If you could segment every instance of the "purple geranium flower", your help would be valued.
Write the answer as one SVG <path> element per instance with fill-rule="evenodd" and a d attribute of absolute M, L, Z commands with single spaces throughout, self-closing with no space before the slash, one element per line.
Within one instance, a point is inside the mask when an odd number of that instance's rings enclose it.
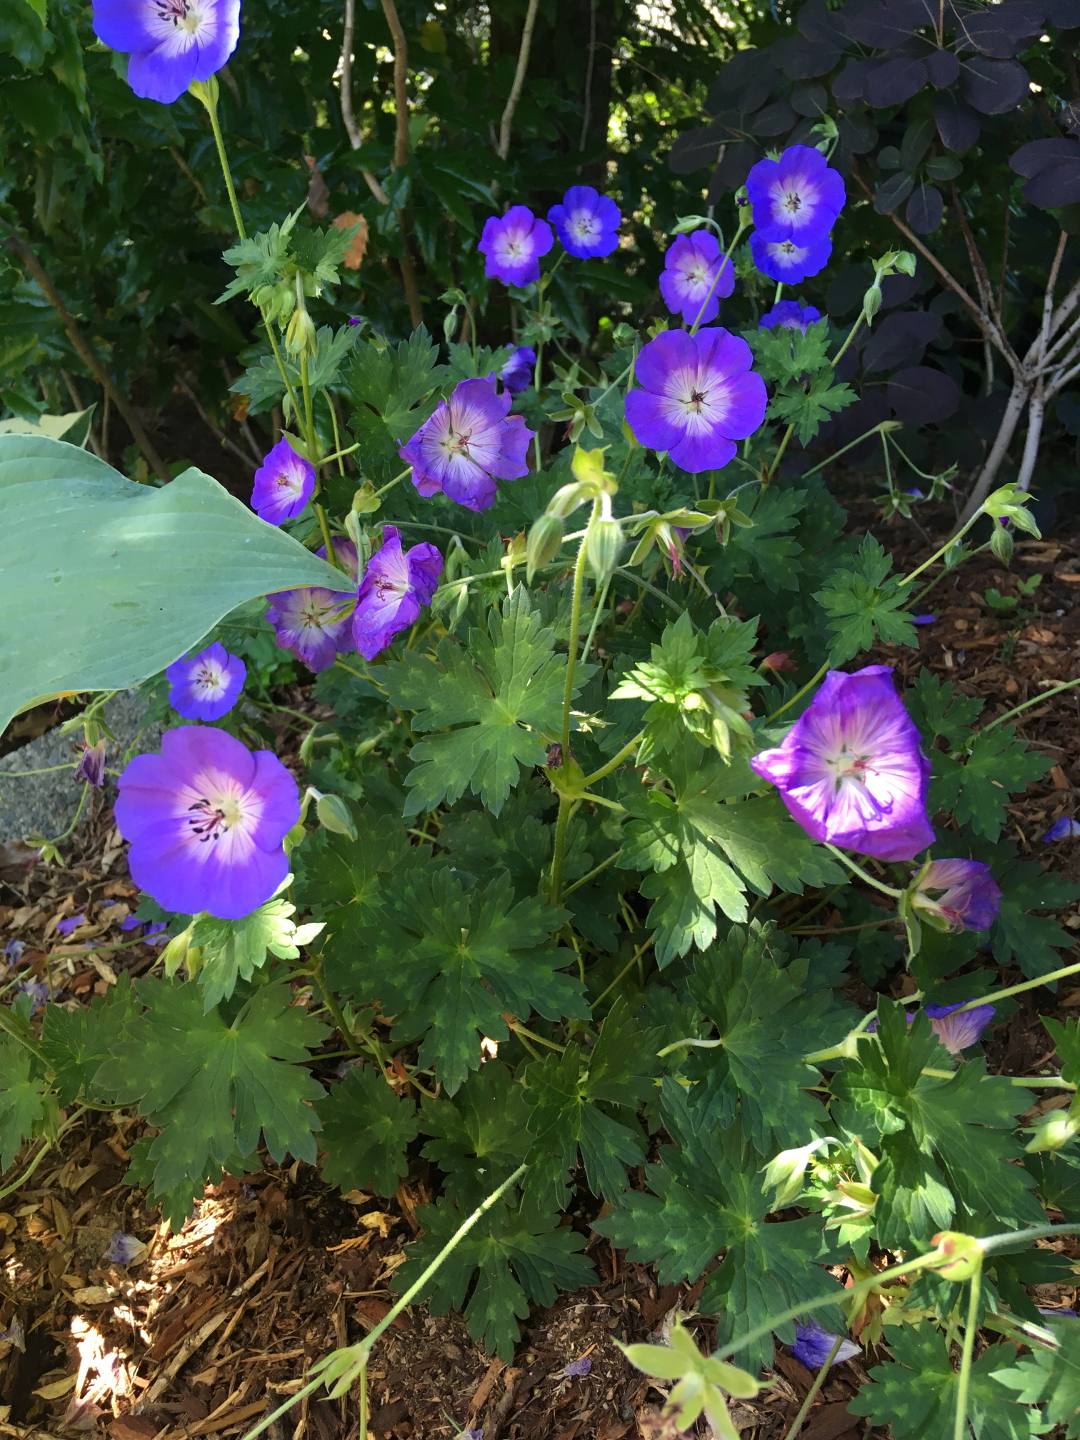
<path fill-rule="evenodd" d="M 663 332 L 645 345 L 637 358 L 635 374 L 641 388 L 631 391 L 626 398 L 625 417 L 638 442 L 656 450 L 669 452 L 674 463 L 691 474 L 724 467 L 736 454 L 736 441 L 752 434 L 763 422 L 767 401 L 766 389 L 761 377 L 750 369 L 753 356 L 746 342 L 718 326 L 691 335 L 681 329 Z"/>
<path fill-rule="evenodd" d="M 241 0 L 93 0 L 93 29 L 100 40 L 112 49 L 130 54 L 127 79 L 136 95 L 168 104 L 175 101 L 187 90 L 192 81 L 207 81 L 224 66 L 238 43 Z"/>
<path fill-rule="evenodd" d="M 510 208 L 503 217 L 492 216 L 487 219 L 477 249 L 486 256 L 486 274 L 508 285 L 526 286 L 538 280 L 540 274 L 539 259 L 552 248 L 554 238 L 550 225 L 535 216 L 527 206 L 518 205 Z"/>
<path fill-rule="evenodd" d="M 586 1355 L 579 1359 L 571 1362 L 564 1367 L 561 1374 L 567 1377 L 575 1378 L 587 1375 L 591 1372 L 592 1364 L 591 1358 Z"/>
<path fill-rule="evenodd" d="M 498 377 L 505 389 L 515 395 L 526 389 L 532 381 L 535 372 L 536 354 L 532 347 L 516 347 L 506 363 L 499 372 Z"/>
<path fill-rule="evenodd" d="M 47 1002 L 50 994 L 48 985 L 44 982 L 35 980 L 28 980 L 15 986 L 16 991 L 29 997 L 31 1002 L 30 1013 L 33 1014 Z"/>
<path fill-rule="evenodd" d="M 821 319 L 821 314 L 814 306 L 803 307 L 796 301 L 781 300 L 761 318 L 758 329 L 781 328 L 806 332 L 807 328 Z"/>
<path fill-rule="evenodd" d="M 931 1027 L 945 1048 L 954 1055 L 976 1042 L 995 1015 L 995 1006 L 987 1004 L 961 1011 L 960 1006 L 970 1002 L 958 1002 L 953 1006 L 926 1005 L 923 1011 L 931 1021 Z"/>
<path fill-rule="evenodd" d="M 778 160 L 764 159 L 752 166 L 746 181 L 747 194 L 752 206 L 755 231 L 766 242 L 794 241 L 800 244 L 829 232 L 845 202 L 846 196 L 843 179 L 818 150 L 801 145 L 787 147 Z"/>
<path fill-rule="evenodd" d="M 165 674 L 170 684 L 169 703 L 180 716 L 188 720 L 215 721 L 233 708 L 243 688 L 246 678 L 246 667 L 242 659 L 229 653 L 216 641 L 193 658 L 181 659 L 166 668 Z"/>
<path fill-rule="evenodd" d="M 9 965 L 14 965 L 18 962 L 26 948 L 26 942 L 21 941 L 13 938 L 8 941 L 5 946 L 3 952 L 5 960 Z"/>
<path fill-rule="evenodd" d="M 454 501 L 478 513 L 493 504 L 497 495 L 496 479 L 513 480 L 528 474 L 526 455 L 532 435 L 521 416 L 508 414 L 512 402 L 509 394 L 498 394 L 492 379 L 469 379 L 458 384 L 448 401 L 443 401 L 405 446 L 399 449 L 399 456 L 412 466 L 412 480 L 421 495 L 427 497 L 441 491 Z"/>
<path fill-rule="evenodd" d="M 314 490 L 315 470 L 308 460 L 296 452 L 288 436 L 284 437 L 268 452 L 261 467 L 255 473 L 251 502 L 252 506 L 262 519 L 274 525 L 281 525 L 285 520 L 297 517 L 304 509 Z"/>
<path fill-rule="evenodd" d="M 96 745 L 87 745 L 85 741 L 82 742 L 82 758 L 75 767 L 75 780 L 83 780 L 100 790 L 105 783 L 105 740 L 99 740 Z"/>
<path fill-rule="evenodd" d="M 826 265 L 831 254 L 832 242 L 827 234 L 809 237 L 798 243 L 790 239 L 774 242 L 764 240 L 756 230 L 750 237 L 751 255 L 758 271 L 772 280 L 786 284 L 796 284 L 819 273 Z"/>
<path fill-rule="evenodd" d="M 221 919 L 241 919 L 271 897 L 288 875 L 288 862 L 282 842 L 301 814 L 295 779 L 271 751 L 250 752 L 239 740 L 216 728 L 189 726 L 168 731 L 162 736 L 161 753 L 135 756 L 119 777 L 114 817 L 122 836 L 131 842 L 128 859 L 132 880 L 166 909 L 190 914 L 205 911 Z"/>
<path fill-rule="evenodd" d="M 136 1237 L 117 1230 L 112 1235 L 102 1258 L 105 1263 L 127 1266 L 137 1260 L 146 1252 L 147 1245 Z"/>
<path fill-rule="evenodd" d="M 909 860 L 935 840 L 926 810 L 926 795 L 931 766 L 920 747 L 919 735 L 894 687 L 891 667 L 875 665 L 850 674 L 830 670 L 809 708 L 797 719 L 780 747 L 760 753 L 750 762 L 755 772 L 776 785 L 789 812 L 811 837 L 888 861 Z"/>
<path fill-rule="evenodd" d="M 958 858 L 933 861 L 920 881 L 912 902 L 920 909 L 945 919 L 953 930 L 988 930 L 997 918 L 1001 900 L 1001 891 L 991 875 L 989 864 Z M 929 891 L 944 891 L 936 901 L 930 898 Z"/>
<path fill-rule="evenodd" d="M 1072 818 L 1063 816 L 1044 834 L 1044 842 L 1049 843 L 1064 838 L 1072 838 L 1080 835 L 1080 823 Z"/>
<path fill-rule="evenodd" d="M 730 296 L 734 287 L 734 272 L 730 260 L 724 260 L 717 238 L 709 230 L 700 230 L 688 235 L 679 235 L 665 253 L 665 266 L 660 278 L 660 289 L 665 302 L 672 314 L 681 314 L 689 325 L 705 323 L 715 318 L 719 310 L 719 299 Z"/>
<path fill-rule="evenodd" d="M 355 545 L 347 539 L 334 537 L 334 552 L 343 565 L 342 592 L 336 592 L 323 587 L 304 587 L 268 595 L 271 605 L 265 617 L 275 628 L 275 644 L 287 649 L 317 674 L 332 665 L 337 655 L 352 648 L 350 621 L 355 605 L 355 593 L 348 586 L 355 585 L 357 554 Z M 317 552 L 324 559 L 326 551 L 324 546 Z"/>
<path fill-rule="evenodd" d="M 84 913 L 62 919 L 57 922 L 55 929 L 58 934 L 65 937 L 73 933 L 79 926 L 85 922 L 86 918 Z"/>
<path fill-rule="evenodd" d="M 613 200 L 600 194 L 593 186 L 584 185 L 569 187 L 561 203 L 550 207 L 547 218 L 554 226 L 561 244 L 570 255 L 580 258 L 606 257 L 618 247 L 618 231 L 623 217 Z"/>
<path fill-rule="evenodd" d="M 352 637 L 357 650 L 369 662 L 389 645 L 394 636 L 417 621 L 422 607 L 430 603 L 443 567 L 443 556 L 431 543 L 420 543 L 403 553 L 399 532 L 393 525 L 384 525 L 382 546 L 371 557 L 359 589 L 356 609 L 352 621 Z"/>
<path fill-rule="evenodd" d="M 910 617 L 912 625 L 926 625 L 936 622 L 937 616 L 934 612 L 922 615 Z"/>
<path fill-rule="evenodd" d="M 806 1326 L 796 1324 L 796 1339 L 791 1348 L 792 1356 L 810 1370 L 820 1369 L 826 1362 L 838 1337 L 819 1326 L 814 1321 Z M 861 1347 L 849 1340 L 842 1340 L 833 1363 L 841 1363 L 862 1352 Z"/>

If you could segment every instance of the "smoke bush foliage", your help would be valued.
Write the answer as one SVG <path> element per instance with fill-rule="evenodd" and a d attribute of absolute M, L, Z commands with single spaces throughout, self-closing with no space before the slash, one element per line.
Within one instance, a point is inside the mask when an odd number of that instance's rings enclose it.
<path fill-rule="evenodd" d="M 419 114 L 374 115 L 370 137 L 310 163 L 307 210 L 292 176 L 255 175 L 245 124 L 276 125 L 298 98 L 258 90 L 286 37 L 269 7 L 245 6 L 234 76 L 201 76 L 166 109 L 200 24 L 228 38 L 239 0 L 110 1 L 94 8 L 102 46 L 86 54 L 67 6 L 17 0 L 1 20 L 27 133 L 48 144 L 49 105 L 61 105 L 90 176 L 100 175 L 105 112 L 155 127 L 236 233 L 186 317 L 200 335 L 239 333 L 236 413 L 278 418 L 251 491 L 258 521 L 193 470 L 163 488 L 141 487 L 49 432 L 24 373 L 7 394 L 32 433 L 0 436 L 13 546 L 42 522 L 32 496 L 61 497 L 52 558 L 80 587 L 34 605 L 88 653 L 102 606 L 144 608 L 85 662 L 56 661 L 55 691 L 143 682 L 169 727 L 161 751 L 122 768 L 116 816 L 144 895 L 138 919 L 170 927 L 153 971 L 82 1012 L 20 993 L 0 1041 L 0 1144 L 5 1165 L 76 1103 L 134 1105 L 155 1133 L 135 1145 L 130 1176 L 176 1225 L 219 1176 L 292 1154 L 339 1186 L 389 1198 L 412 1167 L 426 1165 L 435 1198 L 395 1283 L 407 1290 L 494 1187 L 515 1176 L 425 1286 L 433 1310 L 462 1309 L 474 1337 L 509 1360 L 530 1307 L 591 1281 L 590 1230 L 673 1282 L 708 1276 L 698 1305 L 718 1320 L 718 1354 L 706 1358 L 678 1327 L 669 1347 L 629 1346 L 634 1364 L 674 1381 L 670 1413 L 733 1434 L 724 1396 L 756 1394 L 778 1340 L 823 1365 L 843 1333 L 892 1350 L 855 1406 L 899 1435 L 951 1435 L 956 1408 L 1012 1437 L 1076 1419 L 1054 1377 L 1080 1365 L 1079 1321 L 1044 1326 L 1022 1283 L 1055 1278 L 1055 1258 L 1007 1253 L 993 1237 L 1077 1212 L 1078 1105 L 1021 1126 L 1039 1086 L 1080 1084 L 1077 1027 L 1049 1024 L 1061 1073 L 1016 1081 L 987 1073 L 979 1038 L 1018 992 L 1059 973 L 1070 936 L 1050 919 L 1024 920 L 1079 893 L 1002 838 L 1006 804 L 1050 763 L 926 670 L 901 697 L 889 663 L 916 643 L 920 588 L 986 547 L 1007 564 L 1016 531 L 1039 534 L 1026 504 L 1048 402 L 1067 391 L 1075 358 L 1077 152 L 1071 103 L 1053 134 L 1076 15 L 1067 0 L 947 7 L 810 0 L 792 25 L 757 16 L 705 101 L 709 124 L 678 136 L 673 169 L 712 168 L 702 215 L 622 222 L 615 201 L 549 156 L 529 194 L 526 162 L 476 129 L 456 160 L 420 142 Z M 970 485 L 962 531 L 908 576 L 871 535 L 852 536 L 823 472 L 872 448 L 884 461 L 883 515 Z M 7 364 L 58 362 L 79 330 L 36 278 L 4 319 Z M 76 571 L 84 531 L 111 545 L 126 503 L 155 516 L 157 543 L 187 557 L 188 590 L 133 555 Z M 365 172 L 372 204 L 323 228 L 315 176 Z M 130 294 L 183 284 L 141 232 L 126 261 Z M 472 124 L 514 136 L 510 86 L 476 99 Z M 55 228 L 62 158 L 38 161 L 37 221 Z M 1053 257 L 1042 329 L 1022 302 L 1039 246 Z M 28 148 L 5 171 L 12 256 L 25 258 L 18 190 Z M 1005 259 L 988 250 L 985 195 L 1007 199 Z M 459 42 L 419 9 L 409 25 L 436 58 Z M 310 685 L 309 710 L 281 707 L 272 683 L 290 673 Z M 322 12 L 302 38 L 335 91 Z M 1002 468 L 1024 409 L 1028 435 L 1015 483 Z M 874 1288 L 892 1259 L 916 1274 L 909 1291 Z M 986 341 L 981 363 L 949 352 L 964 326 Z M 974 1332 L 987 1315 L 1004 1338 L 973 1363 Z M 213 141 L 224 118 L 220 176 L 199 180 Z M 136 348 L 168 350 L 144 310 Z M 49 299 L 68 340 L 31 322 Z M 851 981 L 879 989 L 876 1011 L 861 1013 Z M 629 155 L 617 186 L 627 209 L 637 201 Z M 397 266 L 354 265 L 363 241 Z M 1011 390 L 996 389 L 994 352 L 1011 368 Z M 91 706 L 85 744 L 100 747 L 103 725 Z M 1025 242 L 1011 269 L 1007 226 Z"/>

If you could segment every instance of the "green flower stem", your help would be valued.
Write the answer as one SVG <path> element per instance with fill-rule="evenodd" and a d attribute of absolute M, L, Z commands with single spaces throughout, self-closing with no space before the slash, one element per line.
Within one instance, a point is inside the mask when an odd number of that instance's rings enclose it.
<path fill-rule="evenodd" d="M 354 1054 L 362 1053 L 362 1048 L 357 1042 L 336 999 L 326 983 L 321 960 L 316 965 L 309 967 L 308 973 L 316 980 L 325 1005 L 347 1045 Z"/>
<path fill-rule="evenodd" d="M 938 560 L 968 532 L 985 511 L 981 505 L 967 522 L 956 531 L 955 535 L 905 577 L 901 578 L 899 583 L 903 585 L 910 584 L 915 578 Z"/>
<path fill-rule="evenodd" d="M 786 702 L 768 717 L 769 722 L 773 721 L 793 705 L 824 678 L 830 668 L 827 660 L 809 681 Z"/>
<path fill-rule="evenodd" d="M 216 76 L 205 82 L 193 82 L 189 88 L 203 104 L 208 113 L 238 236 L 242 240 L 246 239 L 246 231 L 238 203 L 218 116 L 219 87 Z"/>
<path fill-rule="evenodd" d="M 762 477 L 764 485 L 768 485 L 776 475 L 779 466 L 795 428 L 794 422 L 787 427 L 774 460 L 772 464 Z"/>
<path fill-rule="evenodd" d="M 817 1065 L 831 1060 L 844 1058 L 850 1054 L 854 1054 L 857 1040 L 868 1032 L 869 1027 L 877 1017 L 876 1008 L 866 1014 L 858 1026 L 848 1034 L 840 1045 L 820 1050 L 804 1057 L 805 1063 L 812 1065 Z"/>
<path fill-rule="evenodd" d="M 585 875 L 566 888 L 562 893 L 564 899 L 578 889 L 588 883 L 617 860 L 623 852 L 619 849 Z"/>
<path fill-rule="evenodd" d="M 981 1268 L 972 1275 L 970 1282 L 968 1311 L 961 1356 L 961 1362 L 957 1387 L 955 1420 L 953 1434 L 954 1440 L 964 1440 L 968 1433 L 967 1414 L 974 1344 L 977 1330 L 978 1311 L 981 1289 Z"/>
<path fill-rule="evenodd" d="M 1047 974 L 992 993 L 992 994 L 971 1000 L 960 1006 L 952 1013 L 958 1013 L 1039 987 L 1080 972 L 1080 963 L 1058 969 Z"/>
<path fill-rule="evenodd" d="M 742 234 L 748 228 L 750 223 L 746 216 L 748 206 L 738 206 L 739 224 L 731 243 L 718 268 L 716 280 L 703 300 L 695 320 L 689 332 L 692 337 L 696 334 L 702 322 L 702 315 L 718 284 L 726 266 Z"/>
<path fill-rule="evenodd" d="M 836 354 L 828 363 L 833 369 L 835 367 L 852 343 L 864 319 L 862 312 L 860 310 L 860 314 L 841 347 Z"/>
<path fill-rule="evenodd" d="M 614 573 L 632 582 L 651 594 L 680 615 L 686 613 L 685 608 L 670 596 L 641 577 L 624 567 L 616 567 Z"/>
<path fill-rule="evenodd" d="M 55 1142 L 46 1138 L 44 1143 L 26 1169 L 15 1181 L 0 1190 L 0 1199 L 6 1198 L 10 1194 L 22 1188 L 35 1172 L 46 1154 L 52 1149 Z M 91 1108 L 103 1108 L 83 1105 L 58 1129 L 56 1140 L 65 1134 Z"/>
<path fill-rule="evenodd" d="M 351 446 L 343 449 L 337 449 L 332 453 L 324 458 L 322 464 L 328 464 L 336 461 L 340 461 L 360 448 L 359 442 Z M 335 444 L 337 444 L 339 435 L 336 417 L 331 406 L 335 437 Z M 340 473 L 344 473 L 343 467 L 339 467 Z"/>
<path fill-rule="evenodd" d="M 587 533 L 580 543 L 573 578 L 571 617 L 566 677 L 564 689 L 562 723 L 561 731 L 563 751 L 563 764 L 568 762 L 570 750 L 570 724 L 574 677 L 576 667 L 578 642 L 580 627 L 587 538 Z M 600 513 L 600 499 L 594 500 L 590 524 L 597 519 Z"/>
<path fill-rule="evenodd" d="M 314 421 L 313 404 L 309 380 L 308 356 L 305 349 L 300 358 L 300 366 L 301 382 L 304 406 L 305 440 L 308 450 L 309 459 L 314 455 L 318 439 Z"/>
<path fill-rule="evenodd" d="M 891 422 L 881 422 L 851 442 L 835 452 L 826 459 L 800 475 L 799 479 L 804 480 L 822 469 L 847 452 L 876 434 L 883 433 L 882 426 Z"/>
<path fill-rule="evenodd" d="M 593 619 L 589 631 L 582 653 L 583 659 L 587 659 L 589 652 L 592 647 L 599 622 L 605 607 L 610 586 L 611 576 L 609 575 L 604 582 L 599 595 L 595 602 Z"/>
<path fill-rule="evenodd" d="M 602 767 L 588 776 L 581 782 L 583 788 L 590 786 L 605 778 L 621 765 L 640 744 L 644 739 L 646 732 L 642 731 L 630 741 L 608 762 Z"/>
<path fill-rule="evenodd" d="M 723 1045 L 723 1039 L 708 1039 L 689 1037 L 673 1042 L 657 1053 L 657 1058 L 663 1058 L 684 1046 L 704 1048 L 716 1048 Z"/>
<path fill-rule="evenodd" d="M 825 1361 L 820 1368 L 802 1404 L 791 1425 L 782 1440 L 795 1440 L 817 1395 L 823 1384 L 843 1342 L 843 1336 L 838 1334 Z"/>
<path fill-rule="evenodd" d="M 413 1285 L 398 1300 L 386 1315 L 360 1343 L 328 1354 L 311 1372 L 316 1377 L 245 1434 L 241 1440 L 253 1440 L 273 1425 L 297 1403 L 324 1383 L 330 1388 L 330 1398 L 339 1398 L 348 1391 L 354 1380 L 359 1379 L 361 1412 L 359 1422 L 359 1434 L 367 1435 L 367 1398 L 366 1369 L 369 1356 L 375 1343 L 403 1309 L 411 1303 L 460 1242 L 483 1216 L 529 1168 L 525 1162 L 467 1218 Z"/>
<path fill-rule="evenodd" d="M 653 943 L 653 937 L 650 937 L 637 949 L 631 959 L 610 984 L 591 1002 L 591 1006 L 595 1007 L 603 1001 L 611 991 L 617 987 L 633 967 L 641 958 L 644 953 Z"/>
<path fill-rule="evenodd" d="M 560 795 L 554 843 L 550 887 L 550 902 L 554 907 L 560 904 L 562 874 L 565 850 L 565 842 L 568 825 L 580 802 L 564 795 Z"/>
<path fill-rule="evenodd" d="M 4 773 L 4 779 L 11 778 L 18 778 L 45 774 L 63 770 L 76 769 L 79 762 L 72 762 L 67 764 L 63 764 L 45 768 L 19 772 L 13 771 Z"/>
<path fill-rule="evenodd" d="M 524 1026 L 517 1022 L 511 1022 L 508 1027 L 520 1037 L 524 1037 L 560 1053 L 565 1053 L 566 1047 L 540 1036 Z"/>
<path fill-rule="evenodd" d="M 301 411 L 300 406 L 274 333 L 272 321 L 263 313 L 264 326 L 294 415 L 299 423 Z"/>
<path fill-rule="evenodd" d="M 375 493 L 374 498 L 379 498 L 386 494 L 404 479 L 410 475 L 411 471 L 411 466 L 378 489 Z M 406 522 L 397 521 L 396 524 L 401 524 Z M 355 449 L 360 448 L 358 445 L 351 448 Z M 349 450 L 342 453 L 349 454 Z"/>
<path fill-rule="evenodd" d="M 875 888 L 895 899 L 899 899 L 904 892 L 888 886 L 871 876 L 841 850 L 828 842 L 822 842 L 827 849 L 851 869 L 853 873 Z"/>
<path fill-rule="evenodd" d="M 985 733 L 1031 707 L 1080 684 L 1080 678 L 1060 684 L 1034 697 L 1004 713 L 982 728 Z"/>

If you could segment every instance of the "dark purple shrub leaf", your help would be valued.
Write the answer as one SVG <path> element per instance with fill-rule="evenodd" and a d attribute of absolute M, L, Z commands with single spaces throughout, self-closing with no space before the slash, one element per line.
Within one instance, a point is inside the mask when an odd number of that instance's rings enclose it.
<path fill-rule="evenodd" d="M 955 153 L 964 153 L 978 140 L 981 126 L 977 115 L 952 93 L 945 92 L 934 100 L 933 113 L 939 136 L 944 146 Z"/>
<path fill-rule="evenodd" d="M 1080 27 L 1080 0 L 1050 0 L 1047 10 L 1047 23 L 1065 29 Z"/>
<path fill-rule="evenodd" d="M 951 50 L 938 49 L 925 58 L 930 83 L 936 88 L 943 89 L 954 83 L 959 75 L 959 60 Z"/>
<path fill-rule="evenodd" d="M 961 67 L 961 86 L 964 97 L 974 109 L 984 114 L 993 115 L 1007 113 L 1029 94 L 1029 79 L 1027 71 L 1016 60 L 995 60 L 979 56 L 963 61 Z"/>
<path fill-rule="evenodd" d="M 797 13 L 797 24 L 802 34 L 815 43 L 834 46 L 843 49 L 849 38 L 842 16 L 837 12 L 829 10 L 824 0 L 808 0 Z"/>
<path fill-rule="evenodd" d="M 939 316 L 923 311 L 909 311 L 890 315 L 874 329 L 863 351 L 863 368 L 868 373 L 880 372 L 911 360 L 917 351 L 921 359 L 922 349 L 938 334 L 942 322 Z"/>
<path fill-rule="evenodd" d="M 1025 4 L 1025 0 L 1005 0 L 1005 2 L 964 16 L 956 31 L 957 44 L 963 48 L 976 50 L 989 57 L 999 59 L 1010 59 L 1042 30 L 1042 15 L 1046 6 Z"/>
<path fill-rule="evenodd" d="M 794 42 L 782 65 L 784 74 L 795 80 L 814 78 L 828 73 L 836 67 L 842 57 L 841 50 L 832 45 L 815 43 L 793 37 Z"/>
<path fill-rule="evenodd" d="M 878 132 L 876 127 L 868 116 L 862 113 L 851 112 L 837 116 L 836 122 L 841 143 L 854 154 L 864 154 L 873 149 L 878 139 Z"/>
<path fill-rule="evenodd" d="M 873 68 L 874 62 L 863 60 L 850 62 L 832 82 L 832 94 L 841 103 L 855 102 L 864 98 L 863 88 L 866 75 Z"/>
<path fill-rule="evenodd" d="M 907 225 L 918 234 L 928 234 L 936 230 L 941 223 L 944 211 L 944 202 L 940 191 L 931 184 L 921 183 L 914 191 L 908 201 L 905 213 Z"/>
<path fill-rule="evenodd" d="M 941 371 L 923 366 L 901 370 L 888 381 L 887 398 L 898 418 L 908 424 L 921 425 L 940 422 L 954 414 L 960 404 L 960 392 L 954 381 Z"/>
<path fill-rule="evenodd" d="M 1080 141 L 1066 138 L 1048 138 L 1030 142 L 1019 147 L 1009 158 L 1009 167 L 1017 174 L 1030 179 L 1053 166 L 1080 156 Z"/>
<path fill-rule="evenodd" d="M 736 190 L 743 185 L 752 166 L 761 156 L 760 148 L 750 142 L 740 141 L 729 145 L 713 174 L 709 191 L 710 203 L 716 203 L 716 199 L 727 190 Z"/>
<path fill-rule="evenodd" d="M 828 93 L 821 83 L 809 83 L 794 86 L 790 98 L 790 103 L 798 114 L 807 117 L 818 117 L 825 113 L 828 103 Z"/>
<path fill-rule="evenodd" d="M 879 109 L 903 103 L 916 94 L 929 81 L 925 60 L 903 56 L 883 61 L 871 68 L 864 77 L 863 92 L 868 103 Z"/>
<path fill-rule="evenodd" d="M 923 159 L 933 140 L 936 128 L 932 118 L 926 117 L 910 123 L 905 132 L 900 148 L 900 160 L 901 168 L 914 171 Z"/>
<path fill-rule="evenodd" d="M 878 48 L 888 48 L 899 45 L 909 38 L 919 26 L 928 23 L 925 7 L 917 0 L 873 0 L 853 14 L 844 13 L 846 28 L 851 38 L 862 44 Z"/>
<path fill-rule="evenodd" d="M 668 166 L 677 174 L 688 174 L 707 165 L 716 164 L 719 153 L 719 147 L 730 139 L 731 131 L 729 126 L 721 123 L 714 124 L 683 133 L 676 138 L 668 157 Z"/>
<path fill-rule="evenodd" d="M 1023 195 L 1034 204 L 1046 208 L 1056 208 L 1080 202 L 1080 154 L 1073 158 L 1063 161 L 1041 170 L 1023 188 Z"/>
<path fill-rule="evenodd" d="M 915 180 L 912 174 L 901 171 L 884 181 L 878 189 L 874 201 L 874 210 L 880 214 L 888 214 L 909 196 L 914 186 Z"/>
<path fill-rule="evenodd" d="M 781 100 L 767 106 L 749 121 L 747 127 L 755 136 L 769 137 L 784 134 L 789 131 L 799 118 L 791 106 L 785 101 Z"/>

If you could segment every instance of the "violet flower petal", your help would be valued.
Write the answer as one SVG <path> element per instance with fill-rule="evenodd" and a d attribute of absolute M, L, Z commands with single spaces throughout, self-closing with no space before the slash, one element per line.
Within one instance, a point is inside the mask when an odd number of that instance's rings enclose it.
<path fill-rule="evenodd" d="M 492 216 L 487 219 L 477 248 L 485 257 L 485 268 L 487 276 L 501 280 L 506 285 L 526 286 L 538 280 L 540 275 L 539 258 L 552 249 L 554 236 L 550 225 L 535 216 L 527 206 L 512 206 L 502 217 Z"/>
<path fill-rule="evenodd" d="M 169 704 L 184 719 L 210 722 L 220 718 L 233 708 L 239 698 L 246 679 L 246 667 L 242 659 L 227 652 L 220 643 L 216 642 L 192 658 L 178 660 L 168 667 L 165 673 L 170 685 Z"/>
<path fill-rule="evenodd" d="M 369 661 L 389 645 L 396 634 L 414 624 L 423 606 L 430 603 L 443 567 L 442 555 L 434 545 L 422 542 L 403 553 L 399 532 L 393 525 L 384 525 L 382 546 L 372 556 L 365 571 L 352 621 L 352 638 L 358 652 Z"/>
<path fill-rule="evenodd" d="M 665 266 L 660 278 L 661 295 L 671 313 L 681 315 L 688 324 L 705 324 L 717 317 L 720 299 L 730 296 L 734 287 L 734 271 L 730 260 L 724 260 L 717 238 L 709 230 L 700 230 L 688 235 L 679 235 L 665 253 Z"/>
<path fill-rule="evenodd" d="M 127 80 L 136 95 L 170 105 L 184 94 L 193 80 L 206 81 L 225 65 L 239 40 L 241 0 L 94 0 L 92 24 L 97 37 L 112 49 L 130 55 Z"/>
<path fill-rule="evenodd" d="M 278 525 L 301 514 L 313 493 L 315 481 L 315 471 L 310 462 L 295 450 L 289 436 L 285 435 L 265 456 L 262 466 L 255 473 L 251 500 L 252 508 L 268 523 Z"/>
<path fill-rule="evenodd" d="M 832 169 L 819 151 L 809 146 L 794 145 L 788 147 L 777 160 L 763 159 L 752 167 L 746 181 L 747 196 L 752 206 L 755 232 L 764 242 L 794 241 L 800 245 L 827 233 L 832 227 L 846 200 L 844 181 L 838 171 Z"/>
<path fill-rule="evenodd" d="M 560 242 L 570 255 L 580 258 L 606 257 L 618 247 L 618 231 L 622 221 L 622 216 L 615 202 L 588 185 L 576 185 L 569 188 L 562 201 L 549 209 L 547 218 L 554 226 Z"/>

